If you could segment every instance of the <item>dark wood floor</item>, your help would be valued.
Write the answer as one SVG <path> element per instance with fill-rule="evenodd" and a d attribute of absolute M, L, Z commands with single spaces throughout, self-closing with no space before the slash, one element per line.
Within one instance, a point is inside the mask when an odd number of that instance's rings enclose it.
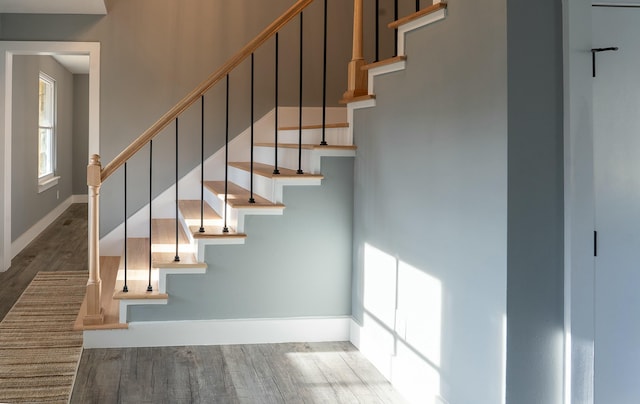
<path fill-rule="evenodd" d="M 349 343 L 302 343 L 286 344 L 113 349 L 84 350 L 79 368 L 71 402 L 103 404 L 120 403 L 324 403 L 403 403 L 402 399 L 381 374 Z M 87 204 L 74 204 L 12 261 L 12 267 L 0 275 L 0 320 L 4 317 L 38 271 L 87 270 Z"/>
<path fill-rule="evenodd" d="M 71 403 L 294 403 L 403 403 L 402 398 L 373 366 L 349 342 L 335 343 L 298 343 L 255 345 L 208 346 L 84 350 L 72 397 Z"/>
<path fill-rule="evenodd" d="M 0 320 L 4 318 L 13 305 L 39 271 L 52 271 L 87 270 L 87 204 L 73 204 L 53 223 L 20 253 L 12 261 L 12 266 L 5 272 L 0 272 Z"/>

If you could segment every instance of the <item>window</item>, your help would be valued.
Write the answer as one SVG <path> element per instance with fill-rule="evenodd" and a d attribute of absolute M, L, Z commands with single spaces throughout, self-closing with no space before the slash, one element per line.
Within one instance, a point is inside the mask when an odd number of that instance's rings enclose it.
<path fill-rule="evenodd" d="M 55 176 L 55 166 L 56 162 L 55 155 L 56 145 L 55 138 L 56 104 L 56 91 L 55 80 L 43 73 L 40 73 L 39 82 L 39 118 L 38 141 L 38 173 L 39 193 L 57 184 L 58 177 Z"/>

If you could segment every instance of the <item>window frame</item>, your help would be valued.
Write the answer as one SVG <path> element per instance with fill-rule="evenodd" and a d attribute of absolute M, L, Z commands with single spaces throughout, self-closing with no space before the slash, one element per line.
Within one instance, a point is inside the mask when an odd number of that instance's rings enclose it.
<path fill-rule="evenodd" d="M 44 72 L 40 71 L 38 83 L 38 118 L 37 149 L 37 168 L 38 194 L 58 184 L 59 176 L 56 176 L 57 160 L 57 85 L 56 80 L 52 77 Z M 41 153 L 40 144 L 40 132 L 44 129 L 50 132 L 49 147 L 48 153 L 51 163 L 51 171 L 40 176 L 40 168 L 41 162 L 40 157 Z M 49 102 L 51 103 L 50 114 L 51 114 L 50 125 L 44 126 L 42 124 L 41 114 L 42 110 L 41 105 L 42 101 L 40 91 L 41 82 L 45 82 L 46 84 L 51 86 L 51 94 Z"/>

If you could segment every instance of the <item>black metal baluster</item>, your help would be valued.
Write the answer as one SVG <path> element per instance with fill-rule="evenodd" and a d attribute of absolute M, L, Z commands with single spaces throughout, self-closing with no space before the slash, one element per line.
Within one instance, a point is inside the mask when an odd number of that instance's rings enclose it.
<path fill-rule="evenodd" d="M 201 225 L 199 230 L 200 234 L 205 232 L 204 223 L 204 94 L 201 97 L 201 194 L 200 207 Z"/>
<path fill-rule="evenodd" d="M 324 30 L 323 37 L 324 35 L 323 52 L 323 98 L 322 121 L 322 140 L 320 145 L 327 145 L 326 138 L 326 102 L 327 94 L 326 96 L 327 88 L 327 6 L 328 0 L 324 0 Z"/>
<path fill-rule="evenodd" d="M 251 118 L 251 126 L 250 133 L 251 138 L 250 161 L 250 197 L 248 201 L 251 205 L 255 203 L 254 194 L 254 136 L 254 52 L 251 55 L 251 105 L 250 110 Z"/>
<path fill-rule="evenodd" d="M 379 0 L 376 0 L 375 3 L 375 62 L 379 62 L 379 17 L 380 11 L 379 4 Z"/>
<path fill-rule="evenodd" d="M 278 168 L 278 123 L 279 83 L 279 33 L 276 33 L 275 36 L 275 121 L 274 130 L 275 140 L 274 147 L 275 151 L 274 164 L 274 169 L 273 174 L 277 175 L 281 174 Z"/>
<path fill-rule="evenodd" d="M 149 233 L 149 240 L 148 244 L 149 250 L 149 264 L 148 268 L 149 274 L 147 292 L 152 292 L 153 288 L 151 283 L 152 281 L 152 200 L 152 181 L 153 177 L 152 175 L 153 169 L 153 140 L 150 140 L 149 147 L 149 186 L 149 223 L 148 227 Z"/>
<path fill-rule="evenodd" d="M 176 248 L 176 252 L 174 260 L 176 262 L 180 262 L 179 251 L 179 220 L 178 216 L 179 200 L 179 187 L 178 180 L 179 182 L 178 152 L 178 148 L 179 144 L 178 140 L 179 136 L 179 121 L 176 116 L 175 123 L 175 183 L 175 230 Z"/>
<path fill-rule="evenodd" d="M 299 157 L 297 174 L 302 174 L 304 173 L 301 166 L 302 154 L 302 124 L 303 92 L 303 14 L 301 11 L 300 16 L 300 43 L 299 50 L 300 54 L 299 73 L 299 77 L 300 81 L 299 86 L 299 136 L 298 159 Z"/>
<path fill-rule="evenodd" d="M 420 11 L 420 0 L 416 0 L 416 12 Z"/>
<path fill-rule="evenodd" d="M 228 186 L 228 160 L 229 138 L 229 76 L 227 73 L 226 78 L 226 121 L 225 128 L 225 184 L 224 207 L 224 223 L 223 232 L 228 234 L 229 230 L 227 224 L 227 218 Z"/>
<path fill-rule="evenodd" d="M 394 56 L 398 56 L 398 28 L 394 29 Z M 394 0 L 394 21 L 398 21 L 398 0 Z"/>
<path fill-rule="evenodd" d="M 127 222 L 127 161 L 124 164 L 124 281 L 123 292 L 128 292 L 127 280 L 128 262 L 128 256 L 127 245 L 128 241 Z"/>

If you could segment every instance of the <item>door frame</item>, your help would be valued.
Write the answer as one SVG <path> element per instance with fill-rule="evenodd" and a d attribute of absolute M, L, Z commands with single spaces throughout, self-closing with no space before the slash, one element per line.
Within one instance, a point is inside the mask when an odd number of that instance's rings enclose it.
<path fill-rule="evenodd" d="M 14 55 L 51 55 L 58 54 L 81 55 L 89 55 L 90 60 L 89 73 L 89 146 L 88 155 L 99 154 L 100 134 L 99 116 L 100 86 L 100 42 L 55 42 L 33 41 L 0 41 L 0 148 L 3 158 L 3 164 L 0 164 L 0 192 L 4 195 L 0 199 L 2 218 L 0 222 L 0 232 L 2 236 L 2 243 L 0 243 L 0 272 L 6 271 L 11 265 L 11 260 L 15 255 L 12 250 L 11 219 L 11 183 L 12 175 L 11 170 L 12 158 L 12 101 L 13 59 Z"/>

